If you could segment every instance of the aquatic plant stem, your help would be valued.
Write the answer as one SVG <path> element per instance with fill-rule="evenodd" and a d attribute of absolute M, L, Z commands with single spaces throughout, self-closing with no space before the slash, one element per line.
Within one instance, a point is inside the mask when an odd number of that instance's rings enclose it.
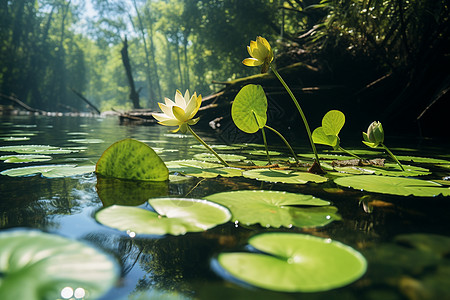
<path fill-rule="evenodd" d="M 358 156 L 354 154 L 347 150 L 346 150 L 340 146 L 339 145 L 339 150 L 356 158 L 362 160 L 360 159 L 363 159 Z"/>
<path fill-rule="evenodd" d="M 297 163 L 299 163 L 299 160 L 293 149 L 288 142 L 278 131 L 273 128 L 269 126 L 265 125 L 264 127 L 265 127 L 277 134 L 283 141 L 287 147 L 288 147 L 290 151 Z"/>
<path fill-rule="evenodd" d="M 213 154 L 214 154 L 225 167 L 229 167 L 228 163 L 223 160 L 212 148 L 208 145 L 193 131 L 189 125 L 187 125 L 187 127 L 190 133 L 205 147 Z"/>
<path fill-rule="evenodd" d="M 264 129 L 264 128 L 265 127 L 261 128 L 262 136 L 263 136 L 263 140 L 265 147 L 266 152 L 269 165 L 271 165 L 272 164 L 269 153 L 266 137 Z"/>
<path fill-rule="evenodd" d="M 402 171 L 405 171 L 404 167 L 402 165 L 393 153 L 382 143 L 380 145 L 386 150 L 391 157 L 391 158 L 395 160 L 396 162 L 400 167 Z"/>
<path fill-rule="evenodd" d="M 312 149 L 314 153 L 316 162 L 320 168 L 321 168 L 319 159 L 317 151 L 314 143 L 312 137 L 311 131 L 305 116 L 297 100 L 290 89 L 287 85 L 283 79 L 273 66 L 271 63 L 271 68 L 273 72 L 278 79 L 284 87 L 292 99 L 300 114 L 305 126 L 311 146 Z"/>

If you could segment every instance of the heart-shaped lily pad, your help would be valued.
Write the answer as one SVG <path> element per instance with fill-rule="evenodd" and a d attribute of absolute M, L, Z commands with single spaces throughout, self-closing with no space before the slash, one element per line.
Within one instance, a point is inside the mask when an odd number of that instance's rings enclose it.
<path fill-rule="evenodd" d="M 330 206 L 329 202 L 310 195 L 273 191 L 262 190 L 254 191 L 240 191 L 224 192 L 211 195 L 204 198 L 205 199 L 218 203 L 228 208 L 232 214 L 232 221 L 241 223 L 246 225 L 259 224 L 265 227 L 290 227 L 294 226 L 301 227 L 316 227 L 323 226 L 335 220 L 340 220 L 336 207 Z"/>
<path fill-rule="evenodd" d="M 388 194 L 406 196 L 410 195 L 426 197 L 433 197 L 441 194 L 444 196 L 450 196 L 450 188 L 441 185 L 435 182 L 410 178 L 381 176 L 373 175 L 357 175 L 355 176 L 341 177 L 334 180 L 335 183 L 341 186 L 348 187 L 359 190 L 371 192 Z"/>
<path fill-rule="evenodd" d="M 118 277 L 118 268 L 116 264 L 111 258 L 84 244 L 58 236 L 36 231 L 15 230 L 0 233 L 0 299 L 25 299 L 29 300 L 52 299 L 60 299 L 63 295 L 68 295 L 67 300 L 75 293 L 80 296 L 86 295 L 80 298 L 99 299 L 116 281 Z"/>
<path fill-rule="evenodd" d="M 400 176 L 404 177 L 413 176 L 422 176 L 432 174 L 428 169 L 420 167 L 407 165 L 403 165 L 404 170 L 401 169 L 398 164 L 386 163 L 384 167 L 366 166 L 360 166 L 340 167 L 336 167 L 335 170 L 341 172 L 345 172 L 353 174 L 371 174 L 389 176 L 396 176 L 394 177 Z"/>
<path fill-rule="evenodd" d="M 201 161 L 216 162 L 220 162 L 215 155 L 214 155 L 210 153 L 199 153 L 201 154 L 196 154 L 195 153 L 194 158 Z M 220 157 L 226 161 L 229 162 L 233 162 L 242 161 L 246 159 L 246 157 L 241 155 L 229 154 L 220 154 Z"/>
<path fill-rule="evenodd" d="M 217 261 L 226 272 L 235 278 L 246 283 L 262 288 L 276 291 L 293 292 L 320 292 L 345 286 L 357 280 L 366 272 L 367 264 L 365 258 L 357 251 L 350 247 L 339 242 L 303 234 L 281 233 L 265 233 L 253 237 L 249 240 L 249 244 L 263 253 L 232 252 L 219 254 Z"/>
<path fill-rule="evenodd" d="M 9 169 L 0 172 L 0 174 L 9 176 L 13 177 L 28 176 L 40 174 L 44 177 L 49 178 L 69 177 L 94 172 L 95 166 L 93 165 L 79 166 L 72 164 L 64 164 L 60 165 L 45 165 L 25 167 Z"/>
<path fill-rule="evenodd" d="M 156 212 L 151 211 L 143 208 L 114 205 L 99 211 L 96 215 L 96 220 L 105 225 L 122 231 L 131 232 L 136 234 L 159 235 L 171 234 L 174 235 L 182 235 L 188 232 L 197 232 L 206 230 L 226 222 L 230 220 L 231 214 L 228 209 L 218 204 L 205 200 L 177 198 L 155 198 L 148 201 Z"/>
<path fill-rule="evenodd" d="M 96 167 L 96 173 L 104 176 L 124 179 L 150 181 L 164 181 L 168 179 L 169 173 L 165 164 L 152 148 L 147 145 L 146 144 L 134 139 L 125 139 L 115 143 L 105 150 L 101 157 L 98 161 Z"/>
<path fill-rule="evenodd" d="M 267 99 L 263 88 L 259 85 L 250 84 L 243 87 L 236 96 L 232 105 L 231 112 L 233 121 L 239 129 L 247 133 L 254 133 L 265 126 L 267 119 Z"/>
<path fill-rule="evenodd" d="M 309 182 L 321 183 L 327 181 L 327 178 L 322 176 L 310 173 L 304 172 L 298 172 L 287 170 L 265 169 L 256 169 L 243 172 L 242 175 L 247 178 L 250 178 L 262 181 L 281 183 L 301 184 L 305 184 Z"/>

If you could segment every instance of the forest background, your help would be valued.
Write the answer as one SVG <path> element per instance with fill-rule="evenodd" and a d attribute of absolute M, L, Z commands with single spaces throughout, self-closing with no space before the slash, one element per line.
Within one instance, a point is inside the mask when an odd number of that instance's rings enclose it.
<path fill-rule="evenodd" d="M 18 98 L 31 107 L 47 111 L 87 111 L 86 105 L 72 90 L 81 93 L 102 111 L 132 109 L 129 86 L 121 55 L 125 39 L 128 45 L 128 53 L 135 85 L 140 97 L 140 106 L 153 109 L 166 97 L 172 98 L 176 89 L 195 91 L 205 96 L 220 90 L 224 86 L 214 82 L 223 82 L 255 74 L 256 70 L 242 65 L 241 61 L 248 56 L 246 46 L 260 34 L 269 40 L 276 51 L 278 68 L 300 62 L 307 65 L 319 75 L 321 85 L 345 86 L 350 96 L 348 102 L 352 105 L 364 98 L 366 104 L 359 109 L 378 110 L 380 117 L 391 121 L 398 120 L 399 113 L 409 115 L 407 122 L 413 122 L 422 114 L 435 110 L 429 119 L 437 119 L 442 108 L 448 108 L 450 83 L 449 66 L 449 6 L 445 0 L 225 0 L 160 0 L 17 0 L 9 1 L 1 0 L 0 8 L 0 94 Z M 3 97 L 0 104 L 8 103 Z M 306 76 L 299 72 L 295 76 Z"/>

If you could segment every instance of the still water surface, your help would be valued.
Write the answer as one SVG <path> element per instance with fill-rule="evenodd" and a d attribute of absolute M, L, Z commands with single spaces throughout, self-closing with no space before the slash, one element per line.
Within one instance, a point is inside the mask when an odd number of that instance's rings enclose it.
<path fill-rule="evenodd" d="M 94 213 L 104 206 L 97 187 L 97 178 L 94 173 L 81 176 L 51 179 L 35 176 L 17 178 L 5 176 L 0 176 L 0 229 L 17 228 L 35 228 L 85 242 L 103 250 L 117 258 L 122 268 L 121 280 L 103 299 L 380 299 L 386 297 L 390 299 L 425 299 L 422 283 L 431 280 L 439 289 L 431 295 L 450 296 L 450 268 L 449 249 L 439 266 L 424 266 L 429 269 L 412 268 L 417 262 L 399 252 L 378 253 L 377 248 L 393 245 L 393 239 L 400 234 L 421 233 L 449 236 L 448 224 L 449 198 L 396 197 L 383 195 L 369 195 L 376 205 L 371 213 L 366 212 L 360 202 L 362 194 L 357 191 L 336 191 L 334 183 L 319 185 L 296 185 L 265 183 L 243 178 L 219 178 L 203 180 L 195 178 L 187 182 L 170 184 L 164 189 L 148 196 L 167 196 L 201 198 L 214 193 L 233 190 L 266 189 L 310 194 L 332 202 L 339 210 L 342 220 L 317 229 L 268 229 L 257 226 L 249 227 L 237 226 L 231 222 L 201 233 L 189 233 L 183 236 L 139 239 L 133 239 L 115 230 L 109 229 L 95 221 Z M 248 238 L 254 234 L 268 231 L 301 232 L 334 239 L 344 243 L 362 252 L 370 262 L 368 272 L 362 279 L 346 287 L 323 293 L 305 294 L 276 293 L 257 289 L 231 281 L 225 280 L 211 269 L 211 262 L 219 252 L 241 250 L 246 245 Z M 94 164 L 109 145 L 123 138 L 133 138 L 141 140 L 159 151 L 162 160 L 191 159 L 193 154 L 206 151 L 193 147 L 199 143 L 192 137 L 169 133 L 167 127 L 157 126 L 120 126 L 116 118 L 46 117 L 12 117 L 0 119 L 0 137 L 27 136 L 30 140 L 20 141 L 0 141 L 0 146 L 21 145 L 46 145 L 77 148 L 82 151 L 76 153 L 52 155 L 51 161 L 26 165 L 57 164 L 61 163 Z M 0 171 L 25 165 L 0 163 Z M 435 156 L 446 155 L 445 149 L 437 150 L 431 149 Z M 209 144 L 221 143 L 211 138 L 205 138 Z M 440 173 L 437 177 L 442 178 L 450 174 Z"/>

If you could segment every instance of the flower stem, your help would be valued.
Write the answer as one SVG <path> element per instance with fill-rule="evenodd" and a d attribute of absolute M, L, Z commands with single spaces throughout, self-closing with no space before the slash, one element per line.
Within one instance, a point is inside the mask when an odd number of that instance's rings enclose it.
<path fill-rule="evenodd" d="M 190 133 L 204 146 L 213 154 L 216 156 L 225 167 L 229 167 L 228 163 L 223 160 L 212 148 L 208 145 L 193 131 L 189 125 L 187 125 L 187 127 Z"/>
<path fill-rule="evenodd" d="M 316 162 L 319 166 L 320 168 L 320 163 L 317 151 L 314 143 L 312 137 L 311 131 L 305 116 L 297 100 L 290 89 L 280 75 L 272 65 L 271 64 L 271 68 L 273 72 L 278 79 L 284 87 L 292 99 L 300 114 L 304 123 L 309 139 L 311 146 L 312 149 L 314 153 Z"/>
<path fill-rule="evenodd" d="M 340 146 L 339 145 L 339 150 L 356 158 L 361 160 L 362 159 L 358 156 L 347 150 L 346 150 Z"/>
<path fill-rule="evenodd" d="M 272 164 L 269 153 L 266 137 L 264 129 L 264 127 L 262 127 L 261 130 L 262 134 L 265 147 L 266 152 L 269 165 L 271 165 Z"/>
<path fill-rule="evenodd" d="M 293 149 L 288 142 L 278 131 L 273 128 L 269 126 L 265 125 L 264 127 L 268 128 L 268 129 L 273 131 L 275 133 L 282 139 L 285 144 L 289 149 L 290 151 L 297 163 L 299 163 L 299 160 Z"/>
<path fill-rule="evenodd" d="M 391 158 L 395 160 L 396 162 L 400 167 L 402 171 L 405 171 L 404 167 L 402 165 L 393 153 L 382 143 L 380 145 L 386 150 L 391 157 Z"/>

